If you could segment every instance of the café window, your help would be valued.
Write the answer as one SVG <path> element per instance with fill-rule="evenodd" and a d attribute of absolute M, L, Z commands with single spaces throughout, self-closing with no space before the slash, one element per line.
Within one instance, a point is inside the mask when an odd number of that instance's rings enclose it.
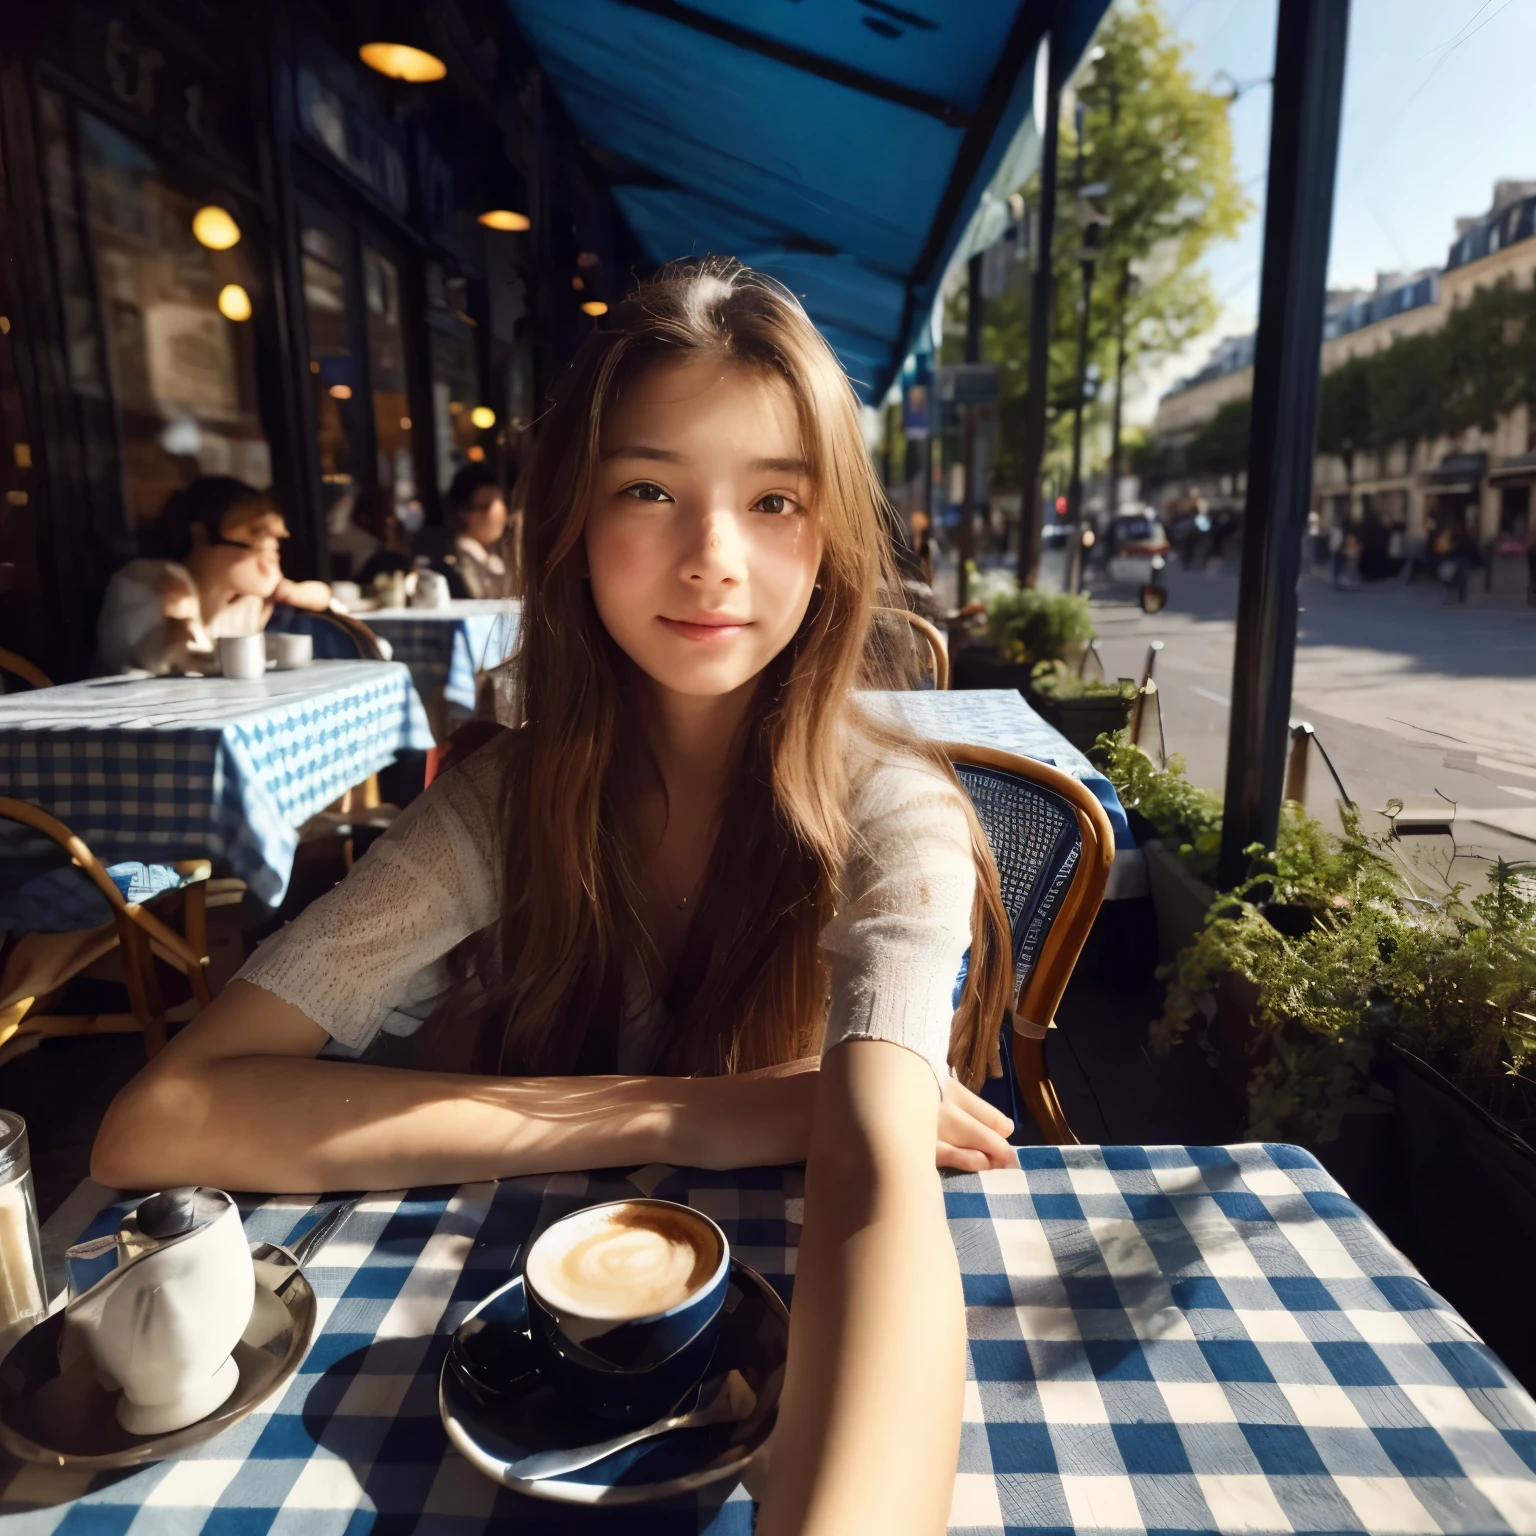
<path fill-rule="evenodd" d="M 306 315 L 315 431 L 327 506 L 354 489 L 362 467 L 358 423 L 359 367 L 353 344 L 354 319 L 348 300 L 344 241 L 330 230 L 306 223 L 301 236 L 302 281 Z"/>
<path fill-rule="evenodd" d="M 408 505 L 416 496 L 413 450 L 413 423 L 409 414 L 408 390 L 399 270 L 395 262 L 367 244 L 363 250 L 363 276 L 378 484 L 391 492 L 397 506 Z"/>
<path fill-rule="evenodd" d="M 468 463 L 485 461 L 484 432 L 474 424 L 473 413 L 480 403 L 478 360 L 472 332 L 454 322 L 435 316 L 430 335 L 431 389 L 439 493 L 446 493 L 455 474 Z"/>
<path fill-rule="evenodd" d="M 271 484 L 271 455 L 259 412 L 252 314 L 264 298 L 251 252 L 250 215 L 226 195 L 194 192 L 137 141 L 50 90 L 40 100 L 47 190 L 60 286 L 71 385 L 79 403 L 92 484 L 117 479 L 129 529 L 156 517 L 171 494 L 200 474 L 229 474 L 263 489 Z"/>

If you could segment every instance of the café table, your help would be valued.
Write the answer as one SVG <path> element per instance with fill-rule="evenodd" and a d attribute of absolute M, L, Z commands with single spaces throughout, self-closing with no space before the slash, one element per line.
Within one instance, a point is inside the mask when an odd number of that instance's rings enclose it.
<path fill-rule="evenodd" d="M 522 604 L 516 599 L 455 600 L 439 609 L 409 608 L 380 609 L 357 615 L 370 629 L 390 643 L 394 660 L 405 663 L 440 738 L 475 713 L 478 675 L 504 662 L 516 648 Z"/>
<path fill-rule="evenodd" d="M 223 678 L 115 676 L 0 697 L 0 792 L 36 803 L 70 826 L 106 864 L 122 860 L 165 861 L 204 855 L 222 863 L 262 901 L 276 907 L 286 891 L 302 823 L 407 750 L 431 748 L 433 739 L 408 669 L 397 662 L 319 661 L 249 682 Z M 7 836 L 0 855 L 22 856 L 36 850 Z"/>
<path fill-rule="evenodd" d="M 1106 901 L 1144 895 L 1148 888 L 1143 854 L 1139 850 L 1113 784 L 1087 757 L 1034 711 L 1017 690 L 913 691 L 864 691 L 857 697 L 873 713 L 931 739 L 995 748 L 1049 764 L 1082 783 L 1102 804 L 1114 831 L 1116 852 L 1105 894 Z"/>
<path fill-rule="evenodd" d="M 1278 1144 L 1221 1147 L 1020 1147 L 1017 1169 L 943 1177 L 947 1215 L 962 1274 L 969 1337 L 961 1441 L 949 1530 L 969 1536 L 1129 1532 L 1526 1533 L 1536 1531 L 1536 1402 L 1305 1151 Z M 0 1470 L 0 1531 L 281 1532 L 563 1533 L 589 1531 L 747 1536 L 754 1508 L 746 1486 L 717 1487 L 663 1508 L 584 1511 L 536 1502 L 487 1481 L 450 1448 L 436 1411 L 436 1380 L 452 1330 L 474 1304 L 509 1277 L 533 1233 L 580 1205 L 641 1194 L 687 1202 L 721 1223 L 736 1253 L 790 1301 L 804 1205 L 801 1167 L 723 1172 L 653 1167 L 370 1194 L 310 1266 L 320 1303 L 318 1335 L 297 1377 L 250 1418 L 180 1459 L 108 1478 L 6 1462 Z M 250 1238 L 294 1242 L 328 1205 L 301 1197 L 242 1202 Z M 122 1210 L 105 1191 L 60 1209 L 81 1237 L 112 1232 Z"/>

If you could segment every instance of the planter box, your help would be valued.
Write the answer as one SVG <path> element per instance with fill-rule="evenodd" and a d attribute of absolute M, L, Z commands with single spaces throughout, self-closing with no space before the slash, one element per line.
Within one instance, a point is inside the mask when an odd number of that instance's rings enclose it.
<path fill-rule="evenodd" d="M 1216 898 L 1215 890 L 1189 872 L 1175 850 L 1157 839 L 1143 844 L 1157 925 L 1159 963 L 1171 964 L 1204 927 L 1208 910 Z M 1262 1058 L 1255 1050 L 1258 1035 L 1251 1019 L 1258 1000 L 1258 990 L 1246 977 L 1227 975 L 1219 980 L 1215 991 L 1216 1013 L 1206 1029 L 1206 1037 L 1215 1054 L 1214 1069 L 1229 1101 L 1246 1115 L 1248 1081 Z"/>
<path fill-rule="evenodd" d="M 1056 729 L 1077 749 L 1087 753 L 1101 734 L 1121 732 L 1128 726 L 1133 703 L 1116 694 L 1062 699 L 1053 698 L 1029 688 L 1026 693 L 1027 700 L 1040 716 Z"/>
<path fill-rule="evenodd" d="M 955 647 L 951 655 L 951 689 L 1012 689 L 1027 695 L 1031 669 L 1029 664 L 1010 662 L 1001 657 L 990 646 L 973 643 Z"/>
<path fill-rule="evenodd" d="M 1392 1045 L 1376 1066 L 1377 1077 L 1394 1095 L 1389 1113 L 1346 1116 L 1340 1138 L 1315 1149 L 1327 1168 L 1415 1264 L 1430 1285 L 1443 1294 L 1528 1389 L 1536 1389 L 1536 1311 L 1522 1298 L 1536 1265 L 1536 1152 L 1424 1061 Z"/>

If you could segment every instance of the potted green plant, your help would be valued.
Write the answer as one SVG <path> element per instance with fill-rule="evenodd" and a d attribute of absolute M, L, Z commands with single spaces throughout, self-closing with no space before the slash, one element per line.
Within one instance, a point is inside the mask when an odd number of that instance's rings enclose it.
<path fill-rule="evenodd" d="M 1060 659 L 1041 660 L 1031 667 L 1027 697 L 1038 713 L 1081 751 L 1088 751 L 1102 734 L 1116 736 L 1126 728 L 1136 697 L 1136 685 L 1133 679 L 1120 679 L 1113 683 L 1086 679 Z"/>
<path fill-rule="evenodd" d="M 1275 850 L 1251 849 L 1248 876 L 1236 890 L 1220 893 L 1198 877 L 1213 874 L 1221 817 L 1213 797 L 1189 784 L 1179 763 L 1161 771 L 1136 750 L 1106 738 L 1095 751 L 1140 828 L 1155 833 L 1148 871 L 1174 869 L 1186 885 L 1186 909 L 1211 896 L 1191 941 L 1159 972 L 1170 984 L 1148 1044 L 1161 1053 L 1187 1038 L 1202 1046 L 1224 1083 L 1244 1090 L 1252 1137 L 1307 1144 L 1526 1382 L 1536 1381 L 1536 1315 L 1508 1305 L 1508 1278 L 1536 1265 L 1536 948 L 1536 895 L 1529 868 L 1497 862 L 1481 895 L 1428 891 L 1347 811 L 1340 837 L 1289 806 Z"/>
<path fill-rule="evenodd" d="M 1103 732 L 1123 730 L 1135 697 L 1134 684 L 1093 682 L 1082 678 L 1078 665 L 1096 634 L 1086 596 L 1019 587 L 1010 580 L 985 589 L 981 598 L 986 620 L 984 637 L 956 649 L 951 680 L 956 688 L 1016 688 L 1044 718 L 1083 751 Z"/>

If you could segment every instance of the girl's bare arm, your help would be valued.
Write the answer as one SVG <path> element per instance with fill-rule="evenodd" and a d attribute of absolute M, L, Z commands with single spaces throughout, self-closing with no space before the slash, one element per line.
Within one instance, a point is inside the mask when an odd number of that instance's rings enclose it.
<path fill-rule="evenodd" d="M 278 1192 L 397 1187 L 652 1162 L 721 1167 L 793 1162 L 805 1156 L 817 1083 L 814 1071 L 726 1078 L 610 1077 L 507 1079 L 405 1070 L 315 1058 L 329 1036 L 302 1012 L 258 987 L 236 980 L 117 1096 L 101 1126 L 92 1154 L 92 1176 L 112 1187 L 139 1189 L 191 1184 Z"/>
<path fill-rule="evenodd" d="M 830 1051 L 822 1063 L 806 1180 L 805 1224 L 798 1254 L 787 1379 L 773 1442 L 757 1536 L 938 1536 L 946 1527 L 956 1472 L 964 1383 L 964 1314 L 957 1259 L 945 1222 L 942 1194 L 931 1151 L 940 1108 L 926 1061 L 899 1046 L 878 1040 L 851 1040 Z"/>

